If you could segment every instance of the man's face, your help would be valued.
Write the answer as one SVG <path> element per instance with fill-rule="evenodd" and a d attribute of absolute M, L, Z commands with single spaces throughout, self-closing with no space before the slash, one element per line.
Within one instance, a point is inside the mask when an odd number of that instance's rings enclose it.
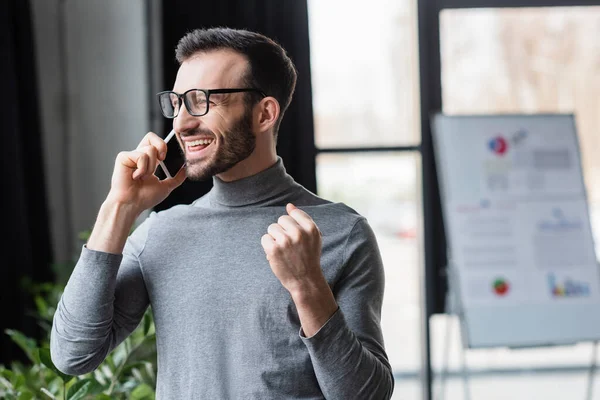
<path fill-rule="evenodd" d="M 183 104 L 174 122 L 174 128 L 184 149 L 187 164 L 186 169 L 188 180 L 206 180 L 213 176 L 227 171 L 239 162 L 247 158 L 254 151 L 256 139 L 252 129 L 252 111 L 250 107 L 246 107 L 244 93 L 234 93 L 230 94 L 210 94 L 208 114 L 199 117 L 191 116 Z M 220 50 L 203 53 L 199 53 L 182 63 L 179 69 L 173 91 L 181 94 L 190 89 L 217 89 L 246 87 L 242 82 L 248 67 L 246 59 L 241 55 L 232 51 Z"/>

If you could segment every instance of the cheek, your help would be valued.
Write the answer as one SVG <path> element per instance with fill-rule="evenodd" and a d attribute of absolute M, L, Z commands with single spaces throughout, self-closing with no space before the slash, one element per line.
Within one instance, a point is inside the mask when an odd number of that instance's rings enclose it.
<path fill-rule="evenodd" d="M 224 135 L 227 131 L 227 126 L 226 122 L 221 115 L 212 115 L 209 117 L 203 117 L 203 127 L 214 135 L 218 141 L 221 141 Z"/>
<path fill-rule="evenodd" d="M 216 108 L 218 109 L 214 109 L 213 115 L 211 117 L 215 119 L 217 119 L 223 122 L 227 120 L 226 115 L 223 109 L 221 108 Z"/>
<path fill-rule="evenodd" d="M 204 117 L 205 126 L 212 131 L 217 139 L 217 143 L 221 143 L 225 142 L 229 139 L 228 136 L 232 131 L 236 129 L 238 124 L 244 116 L 245 109 L 242 107 L 237 108 L 229 108 L 226 110 L 223 108 L 216 108 Z"/>
<path fill-rule="evenodd" d="M 219 118 L 211 121 L 210 125 L 206 124 L 209 128 L 217 138 L 219 142 L 227 140 L 231 132 L 235 125 L 235 121 L 230 121 L 232 120 L 219 117 Z"/>

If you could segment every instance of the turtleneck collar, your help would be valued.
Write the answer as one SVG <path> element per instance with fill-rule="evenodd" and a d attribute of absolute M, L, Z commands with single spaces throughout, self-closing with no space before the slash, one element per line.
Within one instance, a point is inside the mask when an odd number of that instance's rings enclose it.
<path fill-rule="evenodd" d="M 216 203 L 223 206 L 231 207 L 276 205 L 281 202 L 285 202 L 286 197 L 289 197 L 290 192 L 297 188 L 301 188 L 286 171 L 281 158 L 278 156 L 275 164 L 255 175 L 234 181 L 230 182 L 226 182 L 215 176 L 213 178 L 213 187 L 208 195 L 211 203 Z"/>

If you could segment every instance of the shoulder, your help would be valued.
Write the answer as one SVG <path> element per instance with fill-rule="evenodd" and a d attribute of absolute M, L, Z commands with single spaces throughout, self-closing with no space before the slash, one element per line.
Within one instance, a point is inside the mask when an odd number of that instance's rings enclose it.
<path fill-rule="evenodd" d="M 130 236 L 131 239 L 140 239 L 143 237 L 145 241 L 148 236 L 151 235 L 154 229 L 157 225 L 161 227 L 161 229 L 167 227 L 169 221 L 176 221 L 180 219 L 185 219 L 189 213 L 190 207 L 189 205 L 176 205 L 167 209 L 159 211 L 150 211 L 146 218 L 137 225 Z"/>
<path fill-rule="evenodd" d="M 306 213 L 310 215 L 325 237 L 326 236 L 335 236 L 347 238 L 366 235 L 370 236 L 372 231 L 366 218 L 354 209 L 343 203 L 337 203 L 330 202 L 318 205 L 301 207 Z"/>
<path fill-rule="evenodd" d="M 188 214 L 192 205 L 186 204 L 178 204 L 169 208 L 159 211 L 152 211 L 149 218 L 153 217 L 158 220 L 165 219 L 175 218 L 179 216 Z"/>
<path fill-rule="evenodd" d="M 177 238 L 180 236 L 179 231 L 190 223 L 190 213 L 193 208 L 189 205 L 176 205 L 167 209 L 159 211 L 150 211 L 145 218 L 139 221 L 134 227 L 127 240 L 124 252 L 139 258 L 148 246 L 152 247 L 158 243 L 162 243 L 167 238 Z"/>

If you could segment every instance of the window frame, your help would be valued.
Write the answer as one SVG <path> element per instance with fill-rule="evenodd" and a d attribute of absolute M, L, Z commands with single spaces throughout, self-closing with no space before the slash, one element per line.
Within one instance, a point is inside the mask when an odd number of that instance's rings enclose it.
<path fill-rule="evenodd" d="M 599 6 L 600 0 L 417 0 L 417 7 L 419 51 L 418 56 L 419 68 L 421 127 L 422 186 L 424 238 L 424 265 L 422 289 L 424 295 L 421 319 L 422 333 L 423 337 L 421 366 L 422 398 L 426 400 L 432 400 L 432 378 L 430 329 L 429 322 L 432 315 L 443 312 L 446 287 L 445 279 L 446 243 L 442 218 L 440 197 L 433 150 L 431 127 L 431 116 L 442 111 L 440 33 L 440 13 L 445 9 L 512 8 L 533 8 Z"/>

